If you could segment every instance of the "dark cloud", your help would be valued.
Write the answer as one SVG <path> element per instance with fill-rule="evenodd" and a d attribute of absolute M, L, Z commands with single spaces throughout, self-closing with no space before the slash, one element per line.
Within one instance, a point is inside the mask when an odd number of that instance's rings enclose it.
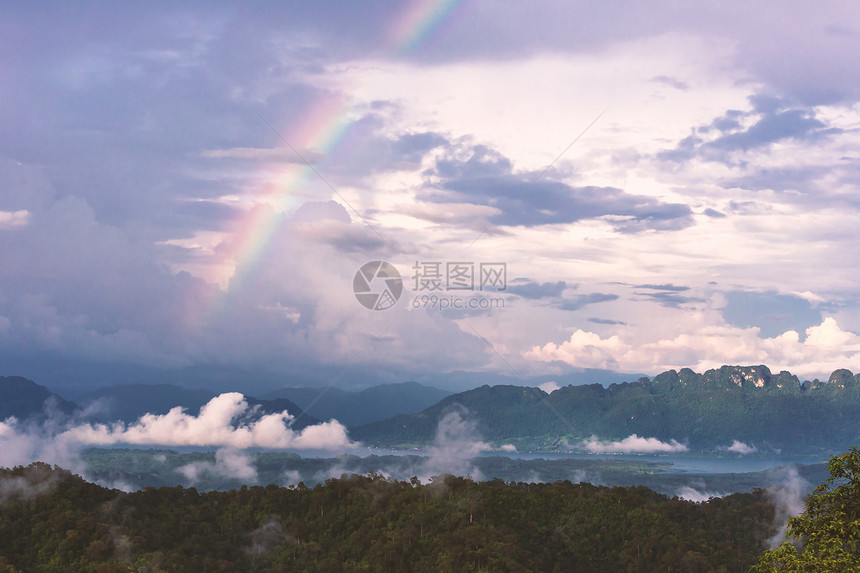
<path fill-rule="evenodd" d="M 566 288 L 575 288 L 576 284 L 569 287 L 565 281 L 538 283 L 529 281 L 525 282 L 521 282 L 511 281 L 507 286 L 507 292 L 527 299 L 538 299 L 559 297 Z"/>
<path fill-rule="evenodd" d="M 419 162 L 427 152 L 438 147 L 448 143 L 447 138 L 438 133 L 432 132 L 421 132 L 417 133 L 408 133 L 400 135 L 398 139 L 394 140 L 392 147 L 393 151 L 404 160 L 414 162 Z"/>
<path fill-rule="evenodd" d="M 746 130 L 727 134 L 703 146 L 706 150 L 711 149 L 731 151 L 740 150 L 744 151 L 769 145 L 785 139 L 817 139 L 826 135 L 841 133 L 841 130 L 833 128 L 827 129 L 825 124 L 815 118 L 813 113 L 809 110 L 797 109 L 791 109 L 784 111 L 767 111 L 761 119 Z"/>
<path fill-rule="evenodd" d="M 652 197 L 633 195 L 613 187 L 573 187 L 559 181 L 538 180 L 538 174 L 514 174 L 510 160 L 498 153 L 479 145 L 467 160 L 447 158 L 437 161 L 436 174 L 444 179 L 440 189 L 426 189 L 419 196 L 422 200 L 439 203 L 471 203 L 497 208 L 502 212 L 492 219 L 493 223 L 509 226 L 533 226 L 568 223 L 613 215 L 612 225 L 620 233 L 635 233 L 650 230 L 677 230 L 693 225 L 692 210 L 686 205 L 662 202 Z"/>
<path fill-rule="evenodd" d="M 766 203 L 754 201 L 730 201 L 728 204 L 729 211 L 734 214 L 738 214 L 742 215 L 749 214 L 760 214 L 774 210 L 772 206 Z"/>
<path fill-rule="evenodd" d="M 663 151 L 657 154 L 659 160 L 681 162 L 696 157 L 707 160 L 718 161 L 730 164 L 737 163 L 739 159 L 733 154 L 767 147 L 775 143 L 787 140 L 799 140 L 811 143 L 836 134 L 843 133 L 841 129 L 829 127 L 817 118 L 812 108 L 791 106 L 783 99 L 764 94 L 749 97 L 753 108 L 749 113 L 731 109 L 708 125 L 696 129 L 693 134 L 679 141 L 674 149 Z M 717 130 L 720 135 L 713 139 L 706 140 L 696 134 L 705 134 Z M 742 124 L 743 120 L 753 120 L 752 124 L 744 129 Z"/>
<path fill-rule="evenodd" d="M 685 82 L 669 76 L 662 75 L 653 77 L 650 81 L 656 83 L 669 86 L 678 90 L 685 91 L 689 90 L 689 85 Z"/>
<path fill-rule="evenodd" d="M 815 143 L 836 133 L 813 111 L 816 104 L 860 100 L 860 60 L 857 54 L 856 7 L 792 4 L 774 17 L 774 8 L 747 3 L 703 6 L 678 12 L 673 5 L 452 2 L 440 25 L 412 46 L 400 27 L 415 4 L 371 1 L 353 4 L 340 1 L 239 3 L 55 4 L 7 3 L 0 8 L 0 211 L 27 210 L 26 225 L 0 229 L 0 352 L 8 369 L 12 358 L 55 367 L 52 380 L 96 371 L 102 379 L 123 379 L 126 372 L 146 368 L 147 378 L 181 377 L 183 368 L 207 370 L 193 379 L 203 385 L 218 373 L 248 380 L 246 372 L 278 372 L 268 380 L 294 382 L 315 373 L 312 384 L 343 377 L 344 366 L 327 366 L 366 360 L 368 384 L 380 375 L 403 380 L 409 372 L 485 365 L 485 345 L 441 315 L 411 312 L 384 337 L 360 328 L 382 316 L 348 317 L 351 274 L 372 254 L 398 252 L 348 210 L 324 203 L 332 190 L 313 176 L 302 183 L 300 203 L 322 190 L 295 218 L 282 217 L 265 230 L 274 238 L 264 245 L 238 245 L 241 224 L 256 220 L 243 202 L 279 194 L 283 167 L 297 164 L 288 145 L 304 145 L 305 128 L 328 112 L 347 109 L 353 119 L 341 133 L 340 145 L 315 152 L 299 149 L 336 188 L 391 170 L 419 170 L 432 153 L 442 155 L 431 174 L 441 180 L 419 196 L 430 201 L 430 217 L 530 226 L 604 218 L 620 233 L 681 229 L 694 223 L 690 207 L 607 187 L 570 186 L 554 173 L 517 173 L 512 162 L 489 146 L 469 146 L 468 141 L 419 125 L 407 130 L 395 101 L 350 108 L 361 96 L 348 83 L 328 82 L 330 72 L 356 62 L 401 61 L 418 66 L 443 62 L 525 61 L 533 55 L 602 55 L 615 46 L 684 36 L 733 45 L 733 60 L 721 60 L 721 70 L 779 96 L 752 98 L 752 112 L 731 111 L 694 130 L 666 157 L 677 161 L 696 156 L 726 160 L 732 154 L 790 140 Z M 209 263 L 258 246 L 253 255 L 243 258 L 227 293 L 214 283 L 176 269 L 176 263 Z M 519 296 L 568 310 L 615 299 L 601 292 L 564 298 L 558 282 L 525 285 Z M 761 172 L 737 184 L 749 189 L 811 187 L 824 174 L 805 169 Z M 201 231 L 225 231 L 224 244 L 180 248 L 166 240 L 195 237 Z M 676 290 L 657 290 L 649 296 L 664 305 L 696 300 Z M 654 77 L 653 90 L 690 89 L 685 78 Z M 244 157 L 206 155 L 210 151 L 246 148 L 266 152 Z M 767 203 L 730 203 L 728 213 L 767 210 Z M 838 181 L 856 181 L 856 173 L 838 173 Z"/>
<path fill-rule="evenodd" d="M 642 289 L 655 292 L 635 292 L 636 296 L 644 297 L 644 300 L 648 300 L 670 308 L 679 308 L 686 304 L 706 302 L 701 298 L 688 296 L 679 294 L 690 290 L 690 286 L 676 285 L 669 283 L 663 284 L 643 284 L 631 285 L 636 289 Z"/>
<path fill-rule="evenodd" d="M 681 292 L 685 291 L 690 290 L 690 287 L 676 285 L 667 283 L 665 284 L 644 284 L 634 285 L 635 288 L 674 292 Z"/>
<path fill-rule="evenodd" d="M 711 218 L 726 218 L 727 215 L 711 208 L 706 208 L 702 213 Z"/>
<path fill-rule="evenodd" d="M 635 294 L 660 305 L 669 308 L 680 308 L 685 305 L 693 303 L 702 303 L 706 301 L 701 298 L 681 295 L 676 292 L 664 291 L 656 292 L 636 292 Z"/>
<path fill-rule="evenodd" d="M 716 119 L 711 123 L 712 127 L 722 132 L 731 132 L 742 128 L 738 120 L 743 117 L 744 112 L 737 110 L 729 110 L 722 116 Z M 702 129 L 708 130 L 708 128 L 706 127 Z"/>
<path fill-rule="evenodd" d="M 607 325 L 627 325 L 627 323 L 622 321 L 608 319 L 596 318 L 593 317 L 588 319 L 588 321 L 596 324 Z"/>
<path fill-rule="evenodd" d="M 459 181 L 466 180 L 482 180 L 495 177 L 507 176 L 512 172 L 513 166 L 510 160 L 491 148 L 483 145 L 476 145 L 471 150 L 469 158 L 465 160 L 457 158 L 440 158 L 436 160 L 435 169 L 435 174 L 446 179 Z"/>
<path fill-rule="evenodd" d="M 427 153 L 441 146 L 450 146 L 449 140 L 442 134 L 430 131 L 405 132 L 392 135 L 385 132 L 390 130 L 391 116 L 399 113 L 399 107 L 392 104 L 363 116 L 345 127 L 337 146 L 331 154 L 320 162 L 319 170 L 329 175 L 351 178 L 396 170 L 417 170 Z"/>
<path fill-rule="evenodd" d="M 773 190 L 778 192 L 789 191 L 801 191 L 807 193 L 816 191 L 815 184 L 824 177 L 833 175 L 836 170 L 830 166 L 803 166 L 801 167 L 784 167 L 759 169 L 749 175 L 728 179 L 723 184 L 727 187 L 734 187 L 756 191 L 765 190 Z"/>
<path fill-rule="evenodd" d="M 789 330 L 795 330 L 803 337 L 807 328 L 820 324 L 822 320 L 821 311 L 812 307 L 808 300 L 789 295 L 781 295 L 774 291 L 761 292 L 732 291 L 725 293 L 728 302 L 722 314 L 728 323 L 742 328 L 759 327 L 762 336 L 770 338 L 777 336 Z"/>
<path fill-rule="evenodd" d="M 578 310 L 588 305 L 616 300 L 620 297 L 611 293 L 590 293 L 562 299 L 556 305 L 559 309 L 567 311 L 573 311 Z"/>

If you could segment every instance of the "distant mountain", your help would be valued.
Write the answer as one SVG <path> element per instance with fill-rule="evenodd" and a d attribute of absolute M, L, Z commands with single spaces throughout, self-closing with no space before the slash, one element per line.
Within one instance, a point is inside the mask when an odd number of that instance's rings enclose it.
<path fill-rule="evenodd" d="M 163 384 L 131 384 L 104 387 L 87 394 L 80 399 L 81 406 L 94 410 L 92 418 L 105 422 L 121 420 L 127 423 L 134 422 L 145 414 L 164 414 L 176 406 L 184 408 L 188 413 L 196 415 L 202 406 L 216 396 L 215 392 L 199 389 L 188 389 L 173 385 Z M 297 418 L 292 427 L 299 429 L 319 423 L 317 419 L 304 413 L 301 407 L 288 399 L 262 400 L 245 395 L 246 400 L 250 406 L 260 406 L 259 414 L 278 413 L 285 410 Z"/>
<path fill-rule="evenodd" d="M 93 418 L 106 422 L 120 420 L 127 422 L 135 421 L 146 413 L 164 414 L 176 406 L 180 406 L 193 413 L 197 413 L 199 409 L 216 395 L 213 391 L 198 389 L 188 389 L 168 384 L 128 384 L 102 387 L 82 396 L 77 400 L 82 407 L 94 410 Z"/>
<path fill-rule="evenodd" d="M 336 388 L 285 388 L 264 394 L 264 398 L 286 398 L 295 402 L 309 414 L 323 420 L 335 419 L 348 426 L 355 426 L 389 418 L 398 414 L 410 414 L 418 412 L 438 402 L 450 394 L 451 392 L 413 382 L 398 383 L 377 385 L 357 392 L 352 392 Z"/>
<path fill-rule="evenodd" d="M 32 381 L 22 377 L 14 376 L 0 377 L 0 422 L 13 416 L 19 420 L 41 420 L 55 415 L 66 416 L 72 415 L 77 409 L 76 405 Z"/>
<path fill-rule="evenodd" d="M 539 389 L 516 386 L 486 386 L 450 396 L 419 413 L 399 416 L 353 428 L 350 437 L 375 445 L 418 445 L 433 442 L 440 418 L 453 408 L 464 407 L 476 423 L 481 437 L 496 444 L 511 443 L 522 449 L 562 449 L 594 436 L 604 440 L 620 440 L 634 434 L 687 444 L 691 450 L 726 448 L 736 440 L 763 451 L 804 452 L 845 449 L 860 443 L 860 376 L 845 370 L 834 371 L 827 384 L 816 381 L 801 383 L 796 376 L 784 371 L 773 375 L 766 366 L 724 366 L 700 375 L 689 369 L 664 372 L 653 379 L 641 378 L 635 382 L 616 384 L 605 387 L 598 384 L 565 387 L 548 394 Z"/>
<path fill-rule="evenodd" d="M 244 396 L 246 401 L 251 407 L 259 407 L 258 415 L 277 413 L 286 411 L 294 417 L 291 427 L 296 430 L 301 430 L 308 426 L 319 424 L 322 421 L 310 415 L 294 402 L 284 398 L 280 398 L 269 400 L 263 400 L 248 396 Z"/>

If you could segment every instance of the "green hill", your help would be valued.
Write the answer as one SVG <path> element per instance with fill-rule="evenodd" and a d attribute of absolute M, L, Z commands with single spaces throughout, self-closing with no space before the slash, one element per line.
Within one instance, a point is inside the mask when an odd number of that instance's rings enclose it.
<path fill-rule="evenodd" d="M 441 400 L 451 392 L 413 382 L 398 383 L 377 385 L 355 392 L 332 387 L 324 388 L 301 387 L 297 388 L 284 388 L 270 392 L 262 397 L 269 399 L 284 398 L 291 400 L 303 408 L 307 414 L 323 420 L 336 419 L 346 425 L 355 426 L 389 418 L 398 414 L 409 414 L 419 412 Z"/>
<path fill-rule="evenodd" d="M 451 408 L 464 407 L 475 422 L 479 437 L 496 445 L 512 443 L 520 449 L 565 449 L 593 436 L 603 440 L 620 440 L 633 434 L 686 444 L 692 451 L 724 448 L 736 441 L 754 445 L 761 450 L 788 453 L 834 451 L 848 448 L 860 441 L 860 377 L 846 370 L 836 370 L 827 383 L 801 381 L 787 371 L 773 375 L 766 366 L 726 366 L 699 374 L 687 369 L 665 372 L 652 379 L 642 378 L 634 382 L 602 386 L 598 384 L 565 387 L 548 394 L 537 388 L 514 386 L 486 386 L 450 396 L 417 414 L 399 416 L 351 429 L 351 436 L 368 444 L 389 446 L 427 444 L 433 442 L 439 421 Z"/>
<path fill-rule="evenodd" d="M 561 481 L 550 484 L 506 483 L 499 480 L 479 483 L 463 478 L 441 476 L 428 485 L 373 476 L 344 476 L 313 488 L 267 486 L 203 493 L 191 488 L 150 488 L 130 493 L 103 488 L 45 463 L 0 470 L 0 571 L 124 572 L 131 571 L 211 572 L 356 571 L 745 571 L 765 548 L 766 540 L 775 533 L 775 509 L 763 490 L 697 503 L 662 496 L 645 488 L 613 488 Z"/>
<path fill-rule="evenodd" d="M 78 409 L 76 405 L 53 393 L 45 387 L 25 378 L 18 376 L 0 377 L 0 422 L 12 416 L 20 420 L 39 420 L 58 415 L 67 416 L 72 414 Z"/>

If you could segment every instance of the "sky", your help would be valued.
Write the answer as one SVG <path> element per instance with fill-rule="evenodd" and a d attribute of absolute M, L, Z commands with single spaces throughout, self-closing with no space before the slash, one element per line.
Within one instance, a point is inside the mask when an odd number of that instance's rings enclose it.
<path fill-rule="evenodd" d="M 860 10 L 854 2 L 710 3 L 566 2 L 420 0 L 399 2 L 188 2 L 71 6 L 64 3 L 5 3 L 0 9 L 0 374 L 29 376 L 54 386 L 150 381 L 273 387 L 308 384 L 346 387 L 407 380 L 443 382 L 455 374 L 511 381 L 563 381 L 582 373 L 619 373 L 619 380 L 686 367 L 699 371 L 725 364 L 762 364 L 806 378 L 826 378 L 836 368 L 860 369 L 860 188 L 860 24 Z"/>

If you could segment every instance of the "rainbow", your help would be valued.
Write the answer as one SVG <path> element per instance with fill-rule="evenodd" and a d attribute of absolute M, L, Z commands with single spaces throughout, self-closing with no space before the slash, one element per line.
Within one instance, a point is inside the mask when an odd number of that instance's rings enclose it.
<path fill-rule="evenodd" d="M 299 163 L 290 163 L 265 174 L 266 187 L 263 193 L 258 194 L 257 204 L 247 209 L 235 223 L 231 232 L 231 239 L 219 248 L 218 257 L 226 262 L 220 266 L 221 276 L 209 277 L 209 280 L 228 286 L 227 292 L 240 290 L 248 277 L 253 275 L 266 254 L 273 237 L 289 212 L 295 209 L 301 202 L 298 191 L 319 178 L 310 166 Z M 325 156 L 333 156 L 352 131 L 357 115 L 354 107 L 342 99 L 331 97 L 317 102 L 298 125 L 276 128 L 286 141 L 295 149 L 311 149 Z M 444 23 L 451 21 L 456 7 L 466 4 L 460 0 L 414 0 L 408 4 L 394 20 L 389 32 L 384 56 L 397 59 L 408 57 L 444 33 Z M 210 309 L 209 315 L 218 313 L 222 300 L 213 300 L 195 307 Z M 198 316 L 190 321 L 198 326 L 212 316 Z M 224 291 L 212 298 L 223 299 Z"/>
<path fill-rule="evenodd" d="M 392 31 L 393 46 L 392 53 L 397 57 L 404 57 L 412 54 L 420 47 L 427 43 L 434 33 L 441 36 L 443 22 L 449 21 L 459 0 L 415 0 L 403 13 L 400 19 L 396 21 Z"/>
<path fill-rule="evenodd" d="M 237 223 L 232 244 L 225 254 L 226 258 L 235 261 L 236 266 L 231 279 L 231 289 L 240 288 L 246 276 L 253 272 L 265 255 L 266 249 L 287 213 L 297 207 L 300 201 L 296 191 L 313 182 L 317 177 L 312 168 L 303 163 L 292 163 L 281 167 L 278 171 L 266 173 L 266 191 L 259 200 L 259 204 L 249 209 Z M 316 103 L 300 124 L 288 130 L 279 131 L 288 142 L 297 149 L 312 149 L 326 156 L 334 154 L 339 146 L 345 139 L 354 124 L 350 108 L 338 99 L 327 99 Z"/>

